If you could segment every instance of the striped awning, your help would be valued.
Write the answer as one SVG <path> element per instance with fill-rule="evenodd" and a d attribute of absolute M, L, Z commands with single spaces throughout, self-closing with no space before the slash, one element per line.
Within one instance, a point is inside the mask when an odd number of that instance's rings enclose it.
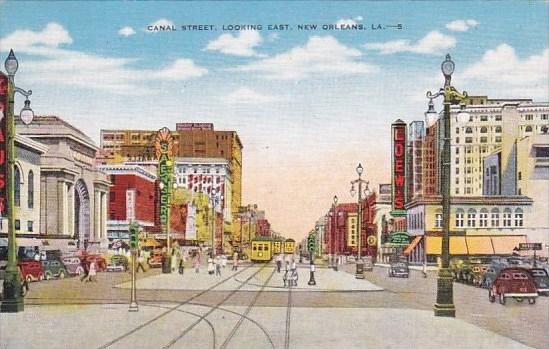
<path fill-rule="evenodd" d="M 422 236 L 416 236 L 414 239 L 408 246 L 404 251 L 404 255 L 406 256 L 410 255 L 410 254 L 415 248 L 418 245 L 422 238 Z"/>

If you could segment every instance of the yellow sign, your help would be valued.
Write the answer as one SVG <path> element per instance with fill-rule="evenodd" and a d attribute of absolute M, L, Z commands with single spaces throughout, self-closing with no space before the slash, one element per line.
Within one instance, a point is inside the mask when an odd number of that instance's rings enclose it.
<path fill-rule="evenodd" d="M 371 246 L 375 246 L 377 242 L 377 238 L 373 235 L 369 235 L 371 236 L 368 236 L 367 241 L 368 245 Z"/>

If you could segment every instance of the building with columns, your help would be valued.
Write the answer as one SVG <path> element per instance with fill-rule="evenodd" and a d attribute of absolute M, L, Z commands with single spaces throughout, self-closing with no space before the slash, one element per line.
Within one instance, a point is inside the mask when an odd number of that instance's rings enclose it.
<path fill-rule="evenodd" d="M 37 116 L 30 125 L 24 125 L 20 120 L 16 120 L 17 133 L 46 146 L 48 150 L 41 156 L 40 167 L 40 221 L 39 230 L 40 238 L 44 240 L 51 240 L 50 246 L 56 244 L 55 240 L 71 240 L 80 248 L 94 247 L 92 248 L 106 247 L 107 243 L 106 225 L 109 182 L 107 176 L 95 166 L 95 156 L 99 149 L 89 137 L 73 126 L 56 116 Z"/>

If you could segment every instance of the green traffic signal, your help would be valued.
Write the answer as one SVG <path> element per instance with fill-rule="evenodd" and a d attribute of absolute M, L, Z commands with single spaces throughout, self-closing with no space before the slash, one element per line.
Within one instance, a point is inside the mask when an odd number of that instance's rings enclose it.
<path fill-rule="evenodd" d="M 134 222 L 130 224 L 130 229 L 129 227 L 130 233 L 130 247 L 132 250 L 136 250 L 138 247 L 138 243 L 139 225 L 136 223 Z"/>

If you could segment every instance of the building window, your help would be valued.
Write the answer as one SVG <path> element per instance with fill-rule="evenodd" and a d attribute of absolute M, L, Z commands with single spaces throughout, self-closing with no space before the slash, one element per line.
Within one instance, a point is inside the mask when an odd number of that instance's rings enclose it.
<path fill-rule="evenodd" d="M 483 126 L 484 127 L 481 127 L 480 133 L 487 133 L 487 127 Z"/>
<path fill-rule="evenodd" d="M 17 207 L 21 206 L 20 205 L 20 199 L 21 179 L 21 175 L 18 167 L 16 166 L 15 165 L 14 188 L 14 205 Z"/>
<path fill-rule="evenodd" d="M 475 227 L 476 225 L 476 210 L 472 209 L 471 208 L 468 212 L 467 217 L 467 226 L 470 227 Z"/>
<path fill-rule="evenodd" d="M 458 134 L 459 134 L 459 127 L 456 127 L 456 129 L 455 133 Z"/>
<path fill-rule="evenodd" d="M 526 125 L 525 132 L 531 133 L 532 131 L 532 126 L 528 125 L 527 127 Z"/>
<path fill-rule="evenodd" d="M 502 119 L 502 115 L 498 114 L 499 115 L 495 115 L 495 120 L 497 121 L 501 121 Z"/>
<path fill-rule="evenodd" d="M 533 114 L 526 114 L 525 116 L 525 120 L 530 121 L 534 120 L 533 119 Z"/>
<path fill-rule="evenodd" d="M 518 175 L 518 180 L 522 180 L 521 170 L 520 172 L 519 170 Z"/>
<path fill-rule="evenodd" d="M 29 171 L 27 184 L 28 194 L 28 208 L 31 209 L 34 207 L 34 176 L 33 171 Z"/>
<path fill-rule="evenodd" d="M 457 147 L 455 149 L 455 154 L 459 154 L 460 152 L 459 148 L 460 149 L 461 148 Z"/>
<path fill-rule="evenodd" d="M 456 174 L 459 174 L 459 168 L 456 168 L 455 171 Z"/>
<path fill-rule="evenodd" d="M 459 164 L 459 159 L 460 158 L 456 157 L 455 162 L 455 164 Z"/>
<path fill-rule="evenodd" d="M 456 227 L 463 227 L 464 225 L 464 211 L 460 209 L 456 211 Z"/>
<path fill-rule="evenodd" d="M 472 168 L 471 167 L 467 167 L 466 169 L 466 173 L 469 174 L 473 173 L 472 172 Z"/>
<path fill-rule="evenodd" d="M 496 126 L 495 131 L 497 133 L 501 133 L 502 131 L 502 127 L 500 126 Z"/>
<path fill-rule="evenodd" d="M 481 138 L 480 136 L 480 142 L 483 143 L 487 143 L 488 139 L 486 136 L 482 136 Z"/>
<path fill-rule="evenodd" d="M 549 114 L 541 114 L 541 120 L 549 120 Z"/>
<path fill-rule="evenodd" d="M 473 141 L 473 137 L 466 137 L 465 139 L 465 143 L 472 143 Z"/>
<path fill-rule="evenodd" d="M 510 227 L 511 225 L 511 210 L 507 208 L 507 209 L 504 210 L 503 217 L 503 226 L 506 227 Z"/>
<path fill-rule="evenodd" d="M 494 227 L 499 227 L 500 223 L 499 222 L 499 211 L 497 208 L 493 208 L 491 212 L 491 226 Z"/>
<path fill-rule="evenodd" d="M 522 209 L 518 208 L 515 211 L 514 218 L 514 222 L 516 227 L 522 227 L 523 225 L 523 213 Z"/>
<path fill-rule="evenodd" d="M 471 127 L 467 127 L 465 131 L 466 134 L 472 134 L 473 132 Z"/>
<path fill-rule="evenodd" d="M 488 225 L 488 212 L 486 209 L 482 209 L 479 215 L 479 226 L 482 227 L 487 227 Z"/>
<path fill-rule="evenodd" d="M 442 228 L 442 213 L 441 211 L 437 211 L 435 215 L 435 228 Z"/>
<path fill-rule="evenodd" d="M 33 232 L 33 221 L 28 221 L 27 224 L 28 228 L 28 232 Z"/>
<path fill-rule="evenodd" d="M 488 119 L 488 115 L 481 115 L 480 118 L 481 121 L 487 121 Z"/>
<path fill-rule="evenodd" d="M 455 194 L 460 194 L 460 192 L 459 188 L 456 188 L 455 190 Z"/>
<path fill-rule="evenodd" d="M 15 230 L 18 231 L 22 228 L 20 226 L 20 221 L 21 220 L 17 219 L 15 221 Z"/>
<path fill-rule="evenodd" d="M 460 141 L 460 138 L 458 137 L 455 138 L 455 142 L 457 145 Z"/>
<path fill-rule="evenodd" d="M 497 143 L 501 143 L 501 136 L 496 136 L 495 139 L 496 144 Z"/>

